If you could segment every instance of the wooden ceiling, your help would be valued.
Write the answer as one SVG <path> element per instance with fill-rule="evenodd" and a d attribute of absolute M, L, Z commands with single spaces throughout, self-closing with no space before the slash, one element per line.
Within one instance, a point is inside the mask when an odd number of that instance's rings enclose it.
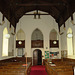
<path fill-rule="evenodd" d="M 75 8 L 75 0 L 0 0 L 0 10 L 3 14 L 10 22 L 16 29 L 16 23 L 18 23 L 19 19 L 24 15 L 26 15 L 24 14 L 30 11 L 37 10 L 38 13 L 38 10 L 47 12 L 47 13 L 53 17 L 56 21 L 57 22 L 59 27 L 63 24 L 64 24 L 67 19 L 71 16 L 72 16 L 73 12 L 74 14 Z M 40 14 L 43 15 L 45 14 Z"/>

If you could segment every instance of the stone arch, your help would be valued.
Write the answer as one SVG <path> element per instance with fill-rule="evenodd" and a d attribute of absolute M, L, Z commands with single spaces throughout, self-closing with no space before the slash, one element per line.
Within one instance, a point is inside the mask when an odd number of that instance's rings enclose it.
<path fill-rule="evenodd" d="M 31 40 L 43 40 L 43 34 L 40 29 L 36 28 L 33 32 L 31 36 Z"/>
<path fill-rule="evenodd" d="M 49 37 L 50 40 L 58 40 L 58 35 L 56 30 L 54 29 L 53 28 L 50 32 Z"/>
<path fill-rule="evenodd" d="M 25 34 L 23 30 L 21 29 L 19 29 L 16 35 L 16 40 L 25 40 Z"/>

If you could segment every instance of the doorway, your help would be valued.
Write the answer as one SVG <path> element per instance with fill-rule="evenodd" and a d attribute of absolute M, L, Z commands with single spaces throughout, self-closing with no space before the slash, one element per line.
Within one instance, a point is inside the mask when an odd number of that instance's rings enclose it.
<path fill-rule="evenodd" d="M 38 49 L 37 49 L 33 51 L 33 65 L 42 65 L 42 51 Z"/>

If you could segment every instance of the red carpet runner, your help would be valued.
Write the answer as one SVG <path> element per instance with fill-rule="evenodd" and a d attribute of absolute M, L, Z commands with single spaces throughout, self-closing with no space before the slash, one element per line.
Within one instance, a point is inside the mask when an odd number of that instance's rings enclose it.
<path fill-rule="evenodd" d="M 45 70 L 45 66 L 39 65 L 37 66 L 32 66 L 31 69 L 30 75 L 47 75 L 47 72 Z"/>

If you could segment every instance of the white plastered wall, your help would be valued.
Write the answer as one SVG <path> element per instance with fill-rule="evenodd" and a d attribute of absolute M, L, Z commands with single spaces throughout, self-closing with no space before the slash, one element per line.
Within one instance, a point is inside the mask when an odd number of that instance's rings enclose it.
<path fill-rule="evenodd" d="M 31 36 L 34 30 L 37 28 L 42 32 L 44 41 L 44 48 L 40 48 L 41 52 L 42 50 L 42 55 L 44 55 L 44 51 L 48 51 L 52 50 L 56 51 L 57 50 L 60 52 L 61 52 L 61 46 L 58 47 L 60 48 L 58 48 L 50 49 L 49 46 L 49 38 L 50 32 L 53 28 L 54 29 L 57 31 L 59 38 L 59 43 L 60 41 L 60 37 L 58 27 L 58 25 L 53 18 L 54 17 L 52 17 L 49 15 L 43 15 L 39 16 L 42 18 L 40 19 L 34 19 L 34 16 L 28 16 L 26 15 L 24 16 L 20 19 L 21 23 L 21 27 L 25 34 L 25 52 L 27 52 L 27 57 L 32 57 L 33 53 L 33 51 L 36 49 L 34 48 L 31 49 Z M 20 28 L 20 24 L 18 22 L 16 29 L 16 33 Z M 61 57 L 61 53 L 59 55 L 59 57 Z M 60 45 L 60 42 L 59 44 Z"/>
<path fill-rule="evenodd" d="M 14 31 L 14 27 L 12 25 L 11 28 L 11 32 L 9 29 L 9 25 L 10 25 L 9 21 L 5 18 L 5 23 L 2 25 L 0 25 L 0 60 L 1 60 L 13 57 L 14 56 L 9 56 L 5 57 L 7 56 L 2 57 L 2 53 L 3 41 L 3 31 L 6 26 L 8 30 L 8 32 L 9 34 Z M 9 40 L 9 44 L 8 51 L 10 52 L 13 51 L 11 50 L 15 48 L 13 48 L 14 46 L 14 41 L 13 43 L 14 39 L 14 37 L 15 36 L 11 35 Z M 3 15 L 0 11 L 0 23 L 2 23 L 2 17 Z M 14 50 L 14 52 L 15 52 L 15 51 Z"/>
<path fill-rule="evenodd" d="M 73 33 L 73 46 L 74 56 L 75 54 L 75 25 L 73 25 L 71 22 L 71 16 L 65 23 L 66 26 L 64 30 L 64 25 L 62 25 L 60 29 L 62 34 L 62 32 L 64 32 L 61 36 L 61 50 L 67 50 L 67 34 L 68 28 L 71 28 Z M 74 23 L 75 24 L 75 13 L 73 13 L 73 15 L 74 21 L 73 19 Z"/>

